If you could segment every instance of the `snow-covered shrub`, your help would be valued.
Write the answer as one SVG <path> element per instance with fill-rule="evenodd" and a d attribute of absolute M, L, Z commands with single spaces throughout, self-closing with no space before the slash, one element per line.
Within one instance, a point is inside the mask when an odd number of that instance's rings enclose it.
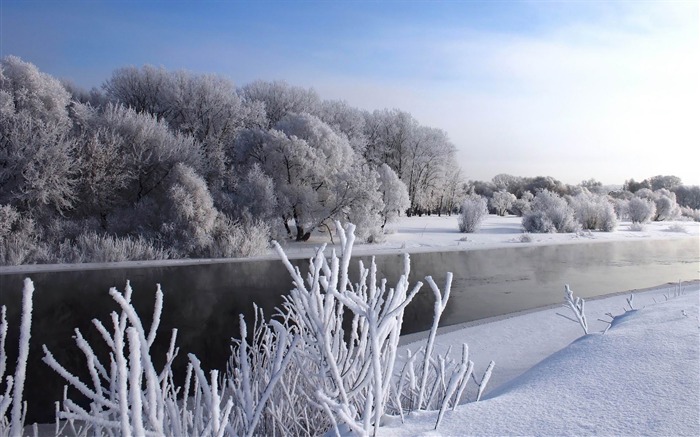
<path fill-rule="evenodd" d="M 549 216 L 543 211 L 531 211 L 523 216 L 522 225 L 526 232 L 539 233 L 556 233 L 556 228 Z"/>
<path fill-rule="evenodd" d="M 531 204 L 532 211 L 523 216 L 522 224 L 526 231 L 531 232 L 576 232 L 578 225 L 575 220 L 573 211 L 566 201 L 557 194 L 546 190 L 542 190 L 536 195 Z"/>
<path fill-rule="evenodd" d="M 644 223 L 640 222 L 632 222 L 629 227 L 629 230 L 635 232 L 640 232 L 645 230 L 645 226 Z"/>
<path fill-rule="evenodd" d="M 516 215 L 520 217 L 524 216 L 526 214 L 531 211 L 531 202 L 522 198 L 520 198 L 515 200 L 511 206 L 511 212 Z M 527 192 L 525 193 L 532 194 Z"/>
<path fill-rule="evenodd" d="M 510 209 L 517 199 L 515 195 L 509 192 L 504 190 L 499 190 L 501 191 L 494 192 L 493 195 L 489 201 L 489 206 L 500 216 L 504 216 Z"/>
<path fill-rule="evenodd" d="M 627 218 L 628 214 L 628 207 L 629 199 L 613 198 L 612 202 L 616 216 L 617 216 L 618 220 L 622 220 Z"/>
<path fill-rule="evenodd" d="M 636 197 L 647 200 L 654 203 L 655 209 L 650 219 L 654 221 L 659 221 L 672 220 L 676 218 L 680 215 L 680 208 L 676 200 L 676 194 L 664 188 L 653 191 L 647 188 L 642 188 L 635 193 Z"/>
<path fill-rule="evenodd" d="M 654 202 L 644 198 L 636 197 L 628 201 L 627 208 L 627 213 L 630 220 L 634 223 L 645 223 L 651 220 L 656 211 L 656 206 Z"/>
<path fill-rule="evenodd" d="M 567 283 L 564 290 L 565 298 L 565 302 L 564 306 L 570 308 L 574 314 L 576 318 L 575 320 L 561 314 L 558 314 L 561 316 L 578 323 L 584 331 L 584 334 L 588 334 L 588 325 L 587 320 L 585 314 L 585 299 L 578 297 L 574 297 L 573 292 Z"/>
<path fill-rule="evenodd" d="M 0 265 L 14 265 L 50 262 L 51 256 L 50 251 L 46 243 L 43 242 L 41 232 L 36 223 L 31 217 L 26 214 L 20 214 L 15 208 L 10 205 L 2 205 L 0 208 Z"/>
<path fill-rule="evenodd" d="M 81 381 L 56 360 L 45 345 L 43 361 L 90 401 L 90 409 L 85 409 L 64 395 L 61 410 L 57 412 L 57 420 L 64 420 L 71 434 L 94 435 L 166 435 L 189 436 L 222 435 L 227 431 L 234 400 L 225 394 L 226 386 L 219 387 L 219 375 L 217 370 L 212 370 L 207 378 L 196 357 L 190 353 L 184 388 L 175 384 L 171 366 L 179 351 L 175 346 L 177 330 L 172 331 L 169 346 L 162 369 L 157 370 L 153 363 L 150 350 L 155 340 L 162 312 L 163 294 L 158 285 L 151 327 L 144 327 L 131 302 L 132 289 L 128 283 L 123 294 L 112 288 L 109 293 L 121 309 L 121 313 L 111 312 L 111 331 L 95 318 L 93 323 L 102 336 L 109 351 L 108 360 L 96 355 L 94 349 L 84 338 L 80 330 L 76 329 L 75 342 L 85 357 L 90 376 L 90 382 Z M 68 432 L 65 428 L 60 434 Z"/>
<path fill-rule="evenodd" d="M 574 210 L 575 218 L 584 230 L 602 230 L 608 232 L 613 231 L 617 224 L 617 217 L 614 210 L 614 206 L 608 201 L 607 196 L 592 194 L 586 191 L 584 191 L 570 198 L 570 204 Z"/>
<path fill-rule="evenodd" d="M 24 383 L 26 378 L 26 369 L 29 351 L 32 318 L 34 285 L 30 279 L 26 278 L 23 283 L 21 319 L 19 333 L 19 349 L 14 374 L 5 376 L 7 369 L 7 359 L 5 348 L 8 329 L 8 324 L 6 318 L 6 308 L 3 304 L 0 310 L 0 394 L 0 432 L 0 436 L 22 436 L 27 409 L 27 404 L 23 400 Z M 6 417 L 9 408 L 10 418 Z M 2 389 L 3 380 L 6 386 Z"/>
<path fill-rule="evenodd" d="M 688 232 L 686 228 L 683 225 L 676 223 L 669 226 L 668 229 L 669 232 L 686 233 Z"/>
<path fill-rule="evenodd" d="M 530 233 L 526 232 L 525 232 L 519 237 L 519 241 L 523 243 L 528 243 L 533 241 L 532 235 Z"/>
<path fill-rule="evenodd" d="M 483 196 L 475 195 L 470 195 L 463 201 L 458 219 L 459 232 L 473 233 L 479 228 L 484 218 L 488 215 L 487 202 Z"/>
<path fill-rule="evenodd" d="M 208 256 L 218 258 L 252 257 L 265 254 L 269 247 L 270 235 L 270 227 L 266 222 L 259 220 L 247 220 L 237 221 L 230 218 L 223 214 L 219 214 L 216 219 L 215 225 L 212 231 L 212 242 L 207 252 Z"/>
<path fill-rule="evenodd" d="M 328 259 L 323 256 L 323 246 L 310 261 L 309 274 L 304 278 L 299 270 L 291 265 L 278 244 L 277 249 L 296 286 L 286 299 L 282 315 L 301 337 L 293 377 L 279 387 L 284 387 L 292 383 L 306 391 L 296 395 L 310 401 L 311 406 L 300 405 L 287 414 L 304 419 L 315 409 L 326 413 L 326 427 L 316 425 L 315 433 L 324 433 L 332 426 L 336 431 L 347 430 L 359 435 L 375 434 L 383 414 L 399 414 L 416 409 L 445 408 L 456 405 L 470 379 L 468 355 L 464 354 L 462 361 L 453 361 L 447 356 L 434 357 L 432 352 L 437 324 L 449 297 L 451 273 L 447 278 L 443 294 L 431 278 L 426 278 L 436 298 L 433 327 L 426 346 L 416 353 L 397 380 L 393 373 L 404 309 L 420 289 L 421 282 L 409 289 L 408 277 L 410 272 L 409 256 L 405 255 L 404 270 L 395 287 L 387 289 L 386 280 L 378 281 L 375 261 L 367 268 L 360 262 L 359 283 L 351 284 L 348 273 L 354 238 L 352 224 L 346 231 L 336 222 L 341 248 L 340 259 L 333 252 Z M 481 381 L 477 399 L 487 383 L 492 363 Z M 417 357 L 422 357 L 423 366 L 412 367 Z"/>
<path fill-rule="evenodd" d="M 681 209 L 681 213 L 683 217 L 687 217 L 693 220 L 693 221 L 700 222 L 700 209 L 693 209 L 689 207 L 682 207 Z"/>
<path fill-rule="evenodd" d="M 172 253 L 167 249 L 159 246 L 155 243 L 140 236 L 136 237 L 125 236 L 121 237 L 89 231 L 81 234 L 74 240 L 65 240 L 58 246 L 58 254 L 55 261 L 61 263 L 113 262 L 143 260 L 160 260 L 172 258 Z"/>

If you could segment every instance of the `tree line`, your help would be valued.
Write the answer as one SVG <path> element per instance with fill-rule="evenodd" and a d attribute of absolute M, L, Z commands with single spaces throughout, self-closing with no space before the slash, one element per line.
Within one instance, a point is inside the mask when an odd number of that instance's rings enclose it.
<path fill-rule="evenodd" d="M 455 148 L 444 131 L 421 125 L 410 113 L 397 109 L 363 111 L 342 101 L 322 100 L 315 91 L 278 82 L 257 81 L 238 88 L 226 78 L 146 66 L 116 69 L 100 88 L 88 91 L 39 71 L 36 66 L 10 55 L 0 61 L 0 253 L 2 263 L 103 261 L 148 257 L 212 257 L 253 255 L 267 248 L 270 238 L 308 239 L 314 229 L 326 229 L 331 235 L 334 219 L 356 223 L 358 238 L 365 241 L 381 241 L 385 226 L 401 213 L 450 212 L 456 209 L 463 186 L 461 171 L 454 161 Z"/>

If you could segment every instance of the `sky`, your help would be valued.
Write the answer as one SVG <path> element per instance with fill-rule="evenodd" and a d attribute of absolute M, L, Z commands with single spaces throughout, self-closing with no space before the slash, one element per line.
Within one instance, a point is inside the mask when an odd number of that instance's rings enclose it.
<path fill-rule="evenodd" d="M 444 129 L 458 150 L 458 158 L 467 179 L 488 180 L 500 173 L 527 176 L 547 175 L 572 184 L 593 178 L 607 184 L 621 184 L 628 179 L 640 180 L 660 174 L 679 175 L 685 184 L 700 185 L 700 3 L 696 1 L 408 1 L 142 1 L 0 0 L 0 56 L 16 55 L 45 72 L 86 88 L 99 87 L 116 68 L 149 64 L 170 69 L 223 75 L 239 86 L 257 80 L 283 80 L 293 85 L 314 88 L 323 99 L 340 99 L 362 109 L 398 108 L 410 112 L 421 124 Z"/>

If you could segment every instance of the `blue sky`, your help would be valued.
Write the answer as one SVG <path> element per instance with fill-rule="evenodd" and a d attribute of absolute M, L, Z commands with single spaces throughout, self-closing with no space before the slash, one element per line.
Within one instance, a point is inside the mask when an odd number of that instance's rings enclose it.
<path fill-rule="evenodd" d="M 459 150 L 459 158 L 468 178 L 486 180 L 501 172 L 525 176 L 550 175 L 571 184 L 592 177 L 607 183 L 621 183 L 628 178 L 641 179 L 658 174 L 677 174 L 688 184 L 700 184 L 699 160 L 700 138 L 700 14 L 698 2 L 506 1 L 180 1 L 0 1 L 0 56 L 14 54 L 37 65 L 41 70 L 87 88 L 100 85 L 116 67 L 147 64 L 227 76 L 240 86 L 255 79 L 284 80 L 292 84 L 315 88 L 323 98 L 342 99 L 363 109 L 398 108 L 411 112 L 421 123 L 444 129 Z"/>

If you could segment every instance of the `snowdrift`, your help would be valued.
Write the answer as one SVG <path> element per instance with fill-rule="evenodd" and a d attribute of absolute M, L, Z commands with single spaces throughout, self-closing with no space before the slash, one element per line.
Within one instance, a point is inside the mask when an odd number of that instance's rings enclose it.
<path fill-rule="evenodd" d="M 456 411 L 446 414 L 438 430 L 434 431 L 436 413 L 423 413 L 412 415 L 405 424 L 391 423 L 382 429 L 383 436 L 439 435 L 700 435 L 700 398 L 698 301 L 699 293 L 695 290 L 687 294 L 616 317 L 607 333 L 593 333 L 580 338 L 558 352 L 551 355 L 520 376 L 491 392 L 485 400 L 458 407 Z"/>

